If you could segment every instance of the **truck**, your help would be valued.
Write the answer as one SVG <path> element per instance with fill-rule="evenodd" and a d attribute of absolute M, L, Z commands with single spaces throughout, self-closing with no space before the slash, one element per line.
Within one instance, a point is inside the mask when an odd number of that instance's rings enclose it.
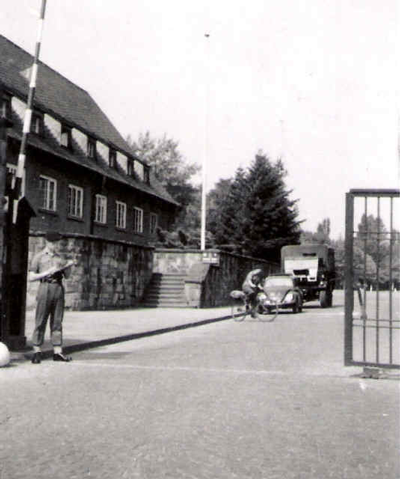
<path fill-rule="evenodd" d="M 295 277 L 298 286 L 301 290 L 303 295 L 303 302 L 318 300 L 322 308 L 332 307 L 333 292 L 335 285 L 335 253 L 333 248 L 323 244 L 304 244 L 302 245 L 289 245 L 281 247 L 281 265 L 282 271 Z"/>

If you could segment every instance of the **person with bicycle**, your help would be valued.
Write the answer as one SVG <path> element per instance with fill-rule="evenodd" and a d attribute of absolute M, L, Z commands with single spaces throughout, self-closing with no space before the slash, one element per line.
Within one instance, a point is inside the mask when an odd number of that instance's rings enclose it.
<path fill-rule="evenodd" d="M 254 269 L 248 273 L 242 285 L 242 290 L 246 295 L 245 299 L 245 303 L 246 311 L 251 310 L 251 315 L 253 318 L 257 317 L 256 309 L 257 305 L 257 296 L 260 291 L 262 291 L 263 278 L 262 269 Z"/>

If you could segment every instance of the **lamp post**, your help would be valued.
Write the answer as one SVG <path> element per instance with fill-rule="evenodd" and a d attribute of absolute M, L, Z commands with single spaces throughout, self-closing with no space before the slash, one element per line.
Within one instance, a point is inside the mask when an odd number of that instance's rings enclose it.
<path fill-rule="evenodd" d="M 206 164 L 207 166 L 208 146 L 208 133 L 209 111 L 209 71 L 208 46 L 210 34 L 205 32 L 206 46 L 205 44 L 206 58 L 206 63 L 205 94 L 205 114 L 204 147 L 204 153 L 202 167 L 202 190 L 201 213 L 201 243 L 200 247 L 202 251 L 206 249 L 206 191 L 207 171 Z"/>

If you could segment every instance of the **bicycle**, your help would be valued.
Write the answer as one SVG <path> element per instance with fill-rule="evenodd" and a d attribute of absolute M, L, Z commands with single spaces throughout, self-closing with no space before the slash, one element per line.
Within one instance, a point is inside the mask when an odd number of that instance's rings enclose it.
<path fill-rule="evenodd" d="M 253 310 L 250 308 L 246 300 L 246 296 L 244 292 L 239 290 L 234 290 L 230 292 L 231 304 L 231 315 L 234 320 L 238 322 L 244 321 L 247 316 L 252 313 Z M 262 297 L 262 293 L 259 293 L 261 297 L 257 298 L 257 305 L 254 309 L 257 318 L 262 322 L 273 322 L 278 315 L 279 311 L 277 304 L 276 307 L 271 309 L 267 309 L 263 306 L 261 301 Z M 273 315 L 271 318 L 271 313 Z"/>
<path fill-rule="evenodd" d="M 257 296 L 258 305 L 256 309 L 259 315 L 260 320 L 264 322 L 273 322 L 277 317 L 280 311 L 278 302 L 276 302 L 271 306 L 265 306 L 264 301 L 266 298 L 265 293 L 260 292 Z M 274 315 L 270 318 L 271 313 Z"/>
<path fill-rule="evenodd" d="M 234 290 L 230 292 L 231 304 L 231 314 L 232 318 L 236 321 L 243 321 L 250 312 L 246 299 L 246 296 L 244 292 L 239 290 Z"/>

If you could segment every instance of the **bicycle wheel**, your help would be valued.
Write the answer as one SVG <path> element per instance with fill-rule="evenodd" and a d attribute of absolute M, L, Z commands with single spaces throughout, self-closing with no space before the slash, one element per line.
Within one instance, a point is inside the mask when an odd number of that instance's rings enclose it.
<path fill-rule="evenodd" d="M 241 291 L 237 290 L 233 290 L 230 294 L 231 302 L 231 314 L 232 318 L 236 321 L 243 321 L 248 313 L 246 306 L 246 298 L 245 294 Z"/>
<path fill-rule="evenodd" d="M 244 321 L 244 320 L 248 313 L 246 306 L 245 301 L 244 301 L 240 299 L 235 299 L 232 301 L 231 308 L 231 315 L 234 320 L 238 322 Z"/>
<path fill-rule="evenodd" d="M 269 308 L 267 309 L 269 310 L 262 314 L 259 313 L 259 320 L 262 322 L 272 322 L 276 319 L 277 315 L 278 317 L 279 309 L 277 305 L 273 308 Z"/>

